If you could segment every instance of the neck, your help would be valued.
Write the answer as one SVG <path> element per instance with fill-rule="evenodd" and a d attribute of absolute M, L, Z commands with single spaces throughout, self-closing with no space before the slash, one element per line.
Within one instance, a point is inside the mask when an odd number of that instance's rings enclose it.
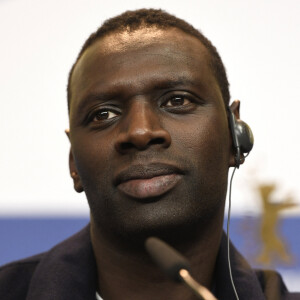
<path fill-rule="evenodd" d="M 93 222 L 91 222 L 91 235 L 92 243 L 96 259 L 98 274 L 98 289 L 101 296 L 105 299 L 156 299 L 195 299 L 192 293 L 189 289 L 182 284 L 175 283 L 168 279 L 165 275 L 152 261 L 146 252 L 143 247 L 138 246 L 123 242 L 118 241 L 118 243 L 106 238 Z M 188 259 L 192 267 L 192 276 L 200 283 L 210 289 L 213 283 L 213 274 L 222 234 L 223 216 L 223 210 L 220 214 L 208 222 L 210 223 L 193 228 L 193 237 L 183 242 L 170 240 L 168 242 Z"/>

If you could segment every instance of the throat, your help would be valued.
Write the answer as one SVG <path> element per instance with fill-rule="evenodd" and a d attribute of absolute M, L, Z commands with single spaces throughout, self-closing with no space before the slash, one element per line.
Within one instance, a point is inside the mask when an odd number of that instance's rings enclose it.
<path fill-rule="evenodd" d="M 91 235 L 92 243 L 97 265 L 98 279 L 98 291 L 103 299 L 141 299 L 145 300 L 160 299 L 188 300 L 197 299 L 189 289 L 184 284 L 174 282 L 168 278 L 152 260 L 143 247 L 118 246 L 106 239 L 104 235 L 91 225 Z M 220 243 L 222 230 L 203 236 L 189 243 L 172 245 L 187 258 L 192 267 L 191 274 L 200 283 L 209 289 L 212 288 L 214 269 Z"/>

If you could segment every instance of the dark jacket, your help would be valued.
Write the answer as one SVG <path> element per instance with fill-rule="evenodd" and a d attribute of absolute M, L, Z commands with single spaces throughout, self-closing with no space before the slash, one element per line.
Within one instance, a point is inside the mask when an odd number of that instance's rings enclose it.
<path fill-rule="evenodd" d="M 96 284 L 97 273 L 95 261 L 90 240 L 89 227 L 86 227 L 78 233 L 54 247 L 50 251 L 22 260 L 10 263 L 0 268 L 0 299 L 7 300 L 69 300 L 95 300 Z M 249 299 L 258 300 L 266 298 L 272 300 L 283 299 L 295 300 L 300 298 L 300 293 L 289 293 L 286 288 L 279 274 L 272 271 L 254 271 L 236 249 L 231 244 L 231 259 L 233 275 L 240 300 L 245 299 Z M 218 299 L 229 300 L 235 298 L 230 281 L 226 253 L 226 237 L 224 233 L 215 269 L 216 295 Z"/>

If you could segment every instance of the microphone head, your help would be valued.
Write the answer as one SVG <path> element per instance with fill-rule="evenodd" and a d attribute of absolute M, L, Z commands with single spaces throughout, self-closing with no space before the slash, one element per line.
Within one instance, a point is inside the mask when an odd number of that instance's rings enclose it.
<path fill-rule="evenodd" d="M 180 269 L 184 269 L 190 272 L 190 266 L 187 260 L 178 252 L 166 243 L 155 237 L 151 237 L 146 240 L 145 244 L 145 248 L 152 258 L 161 269 L 167 274 L 169 278 L 175 281 L 179 282 L 183 281 L 179 274 Z"/>

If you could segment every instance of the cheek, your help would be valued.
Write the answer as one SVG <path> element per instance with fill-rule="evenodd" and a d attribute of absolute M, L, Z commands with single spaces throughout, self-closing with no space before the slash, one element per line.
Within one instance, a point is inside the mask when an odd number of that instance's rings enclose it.
<path fill-rule="evenodd" d="M 76 166 L 80 177 L 84 186 L 99 182 L 99 178 L 105 181 L 106 177 L 106 174 L 109 174 L 111 165 L 110 162 L 112 159 L 113 151 L 113 147 L 111 142 L 110 144 L 110 139 L 97 136 L 99 134 L 97 133 L 92 134 L 87 138 L 79 138 L 73 139 L 79 142 L 72 143 L 73 153 Z"/>
<path fill-rule="evenodd" d="M 219 121 L 214 121 L 214 119 L 208 115 L 199 120 L 199 116 L 193 118 L 180 126 L 177 125 L 176 129 L 171 134 L 173 143 L 177 145 L 174 147 L 178 148 L 181 153 L 185 153 L 194 163 L 209 167 L 222 167 L 220 168 L 228 167 L 228 160 L 230 149 L 230 143 L 229 132 L 227 128 L 227 122 L 221 118 L 214 118 Z"/>
<path fill-rule="evenodd" d="M 190 188 L 190 192 L 195 191 L 197 195 L 194 197 L 198 197 L 200 193 L 205 199 L 209 199 L 213 202 L 214 198 L 216 203 L 221 199 L 223 199 L 226 192 L 227 184 L 229 160 L 230 148 L 230 144 L 229 133 L 227 129 L 227 125 L 226 120 L 222 121 L 222 118 L 215 118 L 220 121 L 214 122 L 209 116 L 201 118 L 201 123 L 197 117 L 197 122 L 193 122 L 185 123 L 185 126 L 178 127 L 178 130 L 173 132 L 174 138 L 171 140 L 175 143 L 173 148 L 177 148 L 192 165 L 188 178 L 192 187 Z M 207 201 L 204 205 L 208 205 Z"/>

